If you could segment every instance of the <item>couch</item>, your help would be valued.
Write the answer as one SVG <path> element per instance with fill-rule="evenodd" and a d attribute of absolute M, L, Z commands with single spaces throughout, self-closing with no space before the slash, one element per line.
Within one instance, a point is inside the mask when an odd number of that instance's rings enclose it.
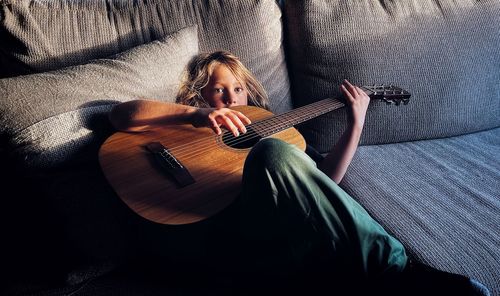
<path fill-rule="evenodd" d="M 496 0 L 468 1 L 436 0 L 392 1 L 252 0 L 248 1 L 142 0 L 132 1 L 110 0 L 0 0 L 0 142 L 4 212 L 2 216 L 2 265 L 6 272 L 3 294 L 84 295 L 163 295 L 236 294 L 236 284 L 226 277 L 213 276 L 216 258 L 209 258 L 209 246 L 204 246 L 212 222 L 204 221 L 182 228 L 145 221 L 129 209 L 116 195 L 102 174 L 97 159 L 98 147 L 114 132 L 105 115 L 117 103 L 139 98 L 173 101 L 183 68 L 195 53 L 224 49 L 237 54 L 268 90 L 272 112 L 279 113 L 328 97 L 340 97 L 339 86 L 344 77 L 361 86 L 382 83 L 398 85 L 413 94 L 408 105 L 390 106 L 376 101 L 370 105 L 360 146 L 341 186 L 367 209 L 370 214 L 405 245 L 411 257 L 433 267 L 475 278 L 486 285 L 492 295 L 500 295 L 500 3 Z M 325 154 L 344 130 L 347 114 L 342 108 L 297 126 L 308 143 Z M 166 279 L 159 270 L 170 270 Z M 198 262 L 212 262 L 209 267 Z"/>

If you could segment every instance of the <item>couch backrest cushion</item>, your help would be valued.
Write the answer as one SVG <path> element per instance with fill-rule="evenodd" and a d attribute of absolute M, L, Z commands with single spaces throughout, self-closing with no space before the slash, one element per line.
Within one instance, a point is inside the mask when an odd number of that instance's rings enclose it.
<path fill-rule="evenodd" d="M 39 1 L 31 0 L 0 0 L 0 78 L 23 74 L 45 71 L 82 63 L 90 59 L 100 58 L 123 51 L 140 44 L 159 39 L 170 33 L 191 25 L 198 25 L 200 48 L 201 52 L 224 49 L 235 53 L 263 84 L 272 99 L 271 108 L 277 112 L 288 110 L 291 106 L 288 76 L 281 41 L 282 37 L 281 10 L 274 0 L 256 1 L 225 1 L 211 0 L 207 1 L 187 0 L 172 1 L 164 0 L 141 0 L 137 1 L 105 0 L 98 1 L 72 0 Z"/>
<path fill-rule="evenodd" d="M 364 144 L 384 143 L 451 136 L 492 128 L 500 125 L 500 58 L 499 50 L 500 38 L 500 1 L 490 1 L 417 0 L 411 1 L 352 1 L 290 0 L 285 2 L 285 35 L 288 42 L 290 73 L 294 103 L 302 105 L 331 96 L 340 97 L 339 85 L 345 78 L 359 85 L 387 83 L 401 86 L 413 94 L 408 106 L 393 107 L 378 103 L 370 106 L 362 140 Z M 310 144 L 325 152 L 331 147 L 345 128 L 346 110 L 338 110 L 305 124 L 301 130 Z"/>
<path fill-rule="evenodd" d="M 119 102 L 146 97 L 154 98 L 164 101 L 174 102 L 180 80 L 186 65 L 192 57 L 198 53 L 197 26 L 192 26 L 180 30 L 158 40 L 135 47 L 107 58 L 93 60 L 83 65 L 72 66 L 53 71 L 0 79 L 0 133 L 9 143 L 8 147 L 13 156 L 20 158 L 24 167 L 37 168 L 58 166 L 70 160 L 87 160 L 97 155 L 95 144 L 99 142 L 112 131 L 107 119 L 107 114 L 113 105 Z"/>

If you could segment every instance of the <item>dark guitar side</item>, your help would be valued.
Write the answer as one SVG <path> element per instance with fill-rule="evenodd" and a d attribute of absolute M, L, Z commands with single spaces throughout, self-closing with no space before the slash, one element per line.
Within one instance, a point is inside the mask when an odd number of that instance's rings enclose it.
<path fill-rule="evenodd" d="M 190 125 L 174 125 L 140 133 L 117 132 L 107 139 L 100 149 L 99 154 L 99 161 L 105 176 L 118 195 L 134 212 L 151 221 L 163 224 L 186 224 L 196 222 L 208 218 L 228 206 L 238 195 L 240 191 L 243 164 L 250 148 L 238 149 L 232 148 L 222 143 L 221 138 L 208 128 L 195 128 Z M 154 160 L 153 155 L 144 147 L 151 142 L 161 142 L 186 167 L 196 182 L 181 188 L 161 168 Z M 294 128 L 289 128 L 271 136 L 296 145 L 304 151 L 305 141 L 301 134 Z M 234 108 L 242 112 L 254 122 L 274 115 L 270 112 L 256 107 L 246 106 L 239 106 Z M 183 146 L 182 150 L 173 148 Z"/>

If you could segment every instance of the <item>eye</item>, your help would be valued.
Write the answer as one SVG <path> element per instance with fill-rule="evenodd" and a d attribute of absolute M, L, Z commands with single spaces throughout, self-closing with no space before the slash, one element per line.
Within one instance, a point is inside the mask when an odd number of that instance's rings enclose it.
<path fill-rule="evenodd" d="M 238 93 L 244 92 L 242 91 L 245 90 L 241 87 L 237 87 L 236 89 L 235 87 L 235 92 Z"/>
<path fill-rule="evenodd" d="M 223 93 L 224 91 L 224 89 L 222 88 L 215 88 L 215 92 L 218 93 Z"/>

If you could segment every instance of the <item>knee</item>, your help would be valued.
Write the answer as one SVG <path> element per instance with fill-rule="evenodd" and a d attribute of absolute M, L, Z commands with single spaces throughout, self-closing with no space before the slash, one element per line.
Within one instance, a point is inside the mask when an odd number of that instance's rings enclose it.
<path fill-rule="evenodd" d="M 249 154 L 247 158 L 247 165 L 262 167 L 272 171 L 279 170 L 285 165 L 287 165 L 288 161 L 295 158 L 294 155 L 298 152 L 297 148 L 281 140 L 273 138 L 267 138 L 258 142 L 252 149 Z"/>
<path fill-rule="evenodd" d="M 307 170 L 316 168 L 316 163 L 305 153 L 295 146 L 278 139 L 272 138 L 267 138 L 258 142 L 249 153 L 245 163 L 245 167 L 250 167 L 259 171 L 264 169 L 270 172 L 274 172 L 279 174 L 296 170 L 307 171 Z"/>

